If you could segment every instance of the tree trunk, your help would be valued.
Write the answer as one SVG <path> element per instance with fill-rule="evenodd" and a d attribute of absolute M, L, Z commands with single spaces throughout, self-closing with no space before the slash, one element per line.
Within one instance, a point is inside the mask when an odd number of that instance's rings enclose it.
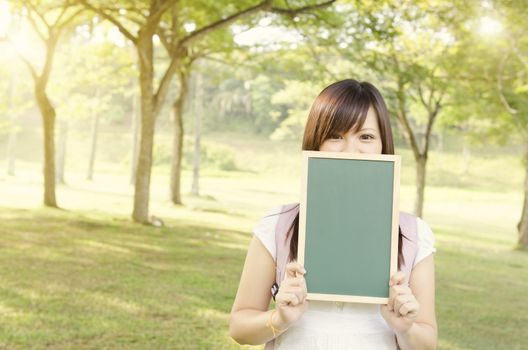
<path fill-rule="evenodd" d="M 193 176 L 192 189 L 191 191 L 193 195 L 199 196 L 199 173 L 200 169 L 201 141 L 201 122 L 203 114 L 203 97 L 202 76 L 200 72 L 197 72 L 195 82 L 194 104 L 195 124 L 194 154 L 193 161 Z"/>
<path fill-rule="evenodd" d="M 139 79 L 141 95 L 141 124 L 138 161 L 135 181 L 134 206 L 132 216 L 134 221 L 142 223 L 149 223 L 149 206 L 150 184 L 153 146 L 155 122 L 154 104 L 153 83 L 154 72 L 153 67 L 153 49 L 152 36 L 141 36 L 137 43 L 139 67 Z"/>
<path fill-rule="evenodd" d="M 183 113 L 184 103 L 188 93 L 188 86 L 187 75 L 184 73 L 180 73 L 180 88 L 178 97 L 173 104 L 173 118 L 174 126 L 173 149 L 171 168 L 171 180 L 170 184 L 171 194 L 171 201 L 175 204 L 182 204 L 181 195 L 181 168 L 183 149 L 183 139 L 184 135 L 183 120 Z"/>
<path fill-rule="evenodd" d="M 132 109 L 131 114 L 132 124 L 132 143 L 131 147 L 132 153 L 131 157 L 130 174 L 130 183 L 131 185 L 135 183 L 135 176 L 137 168 L 138 150 L 139 127 L 140 125 L 139 118 L 139 114 L 137 110 L 137 103 L 138 99 L 137 96 L 133 96 L 132 101 Z"/>
<path fill-rule="evenodd" d="M 93 180 L 94 165 L 96 153 L 97 145 L 97 140 L 100 116 L 98 111 L 95 105 L 98 101 L 100 95 L 97 87 L 95 95 L 95 102 L 92 111 L 92 117 L 91 140 L 91 145 L 90 149 L 89 162 L 87 172 L 87 177 L 86 175 L 87 180 Z"/>
<path fill-rule="evenodd" d="M 65 166 L 66 150 L 67 144 L 68 126 L 68 122 L 61 122 L 60 125 L 58 148 L 56 174 L 56 181 L 61 184 L 65 184 L 64 173 Z"/>
<path fill-rule="evenodd" d="M 524 195 L 523 208 L 520 221 L 518 224 L 518 245 L 522 248 L 528 248 L 528 144 L 527 142 L 524 162 L 525 172 L 524 191 Z"/>
<path fill-rule="evenodd" d="M 43 119 L 44 139 L 44 206 L 57 207 L 57 203 L 55 193 L 55 156 L 54 133 L 56 113 L 54 108 L 48 98 L 45 92 L 45 86 L 41 83 L 37 82 L 35 86 L 35 92 L 37 103 Z"/>
<path fill-rule="evenodd" d="M 423 213 L 424 194 L 426 179 L 426 173 L 427 155 L 419 155 L 421 156 L 415 159 L 416 163 L 416 195 L 414 212 L 418 217 L 422 217 Z"/>

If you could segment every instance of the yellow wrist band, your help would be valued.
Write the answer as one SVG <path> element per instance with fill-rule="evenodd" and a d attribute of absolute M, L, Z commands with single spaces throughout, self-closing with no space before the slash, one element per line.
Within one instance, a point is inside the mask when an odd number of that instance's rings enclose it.
<path fill-rule="evenodd" d="M 272 319 L 273 315 L 276 311 L 276 309 L 274 309 L 270 315 L 268 322 L 267 320 L 266 326 L 270 327 L 272 330 L 274 337 L 278 336 L 277 335 L 277 332 L 283 332 L 287 330 L 288 328 L 288 327 L 282 330 L 279 329 L 273 326 Z"/>

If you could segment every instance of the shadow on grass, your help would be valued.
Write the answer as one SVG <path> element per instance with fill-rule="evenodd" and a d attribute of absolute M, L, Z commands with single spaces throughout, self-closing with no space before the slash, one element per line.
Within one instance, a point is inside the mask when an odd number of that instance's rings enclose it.
<path fill-rule="evenodd" d="M 236 290 L 250 236 L 246 233 L 185 225 L 169 221 L 170 227 L 158 228 L 134 224 L 128 221 L 108 217 L 42 209 L 34 210 L 1 210 L 0 267 L 2 271 L 0 297 L 2 310 L 12 310 L 0 315 L 0 323 L 4 326 L 0 333 L 0 344 L 7 344 L 7 348 L 20 349 L 45 347 L 55 349 L 105 347 L 135 349 L 164 348 L 228 349 L 239 348 L 227 335 L 227 320 Z"/>

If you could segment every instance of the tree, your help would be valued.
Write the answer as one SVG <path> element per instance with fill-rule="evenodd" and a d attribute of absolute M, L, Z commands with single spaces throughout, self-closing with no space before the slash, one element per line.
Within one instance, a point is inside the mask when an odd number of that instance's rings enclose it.
<path fill-rule="evenodd" d="M 38 1 L 22 0 L 21 2 L 26 11 L 26 17 L 38 37 L 44 45 L 45 55 L 43 64 L 39 67 L 20 51 L 20 57 L 26 65 L 34 81 L 34 91 L 38 107 L 43 120 L 44 138 L 44 205 L 51 207 L 57 207 L 57 203 L 55 191 L 55 125 L 56 111 L 47 94 L 47 88 L 59 39 L 72 23 L 82 10 L 67 1 Z M 18 43 L 14 42 L 15 48 Z"/>
<path fill-rule="evenodd" d="M 523 196 L 523 206 L 520 219 L 517 226 L 518 232 L 518 245 L 523 248 L 528 248 L 528 40 L 526 18 L 528 12 L 525 5 L 520 2 L 510 2 L 506 3 L 498 2 L 493 5 L 502 19 L 509 19 L 502 21 L 503 30 L 500 41 L 496 44 L 500 53 L 496 62 L 495 88 L 500 101 L 510 118 L 500 120 L 512 125 L 525 148 L 524 161 L 525 176 Z"/>
<path fill-rule="evenodd" d="M 57 81 L 61 84 L 52 84 L 50 92 L 53 99 L 63 101 L 57 108 L 58 124 L 68 120 L 71 127 L 80 126 L 90 132 L 86 169 L 86 178 L 91 181 L 94 177 L 99 130 L 101 126 L 122 119 L 127 111 L 127 105 L 131 104 L 132 96 L 136 93 L 135 74 L 131 53 L 132 49 L 110 23 L 101 23 L 95 27 L 98 18 L 94 18 L 86 25 L 77 27 L 74 33 L 70 36 L 66 50 L 59 50 L 56 63 L 62 67 L 54 76 L 53 82 Z"/>
<path fill-rule="evenodd" d="M 334 0 L 293 9 L 276 7 L 271 0 L 265 0 L 255 4 L 248 1 L 227 6 L 214 2 L 215 6 L 224 10 L 224 17 L 214 20 L 201 19 L 204 25 L 189 32 L 185 30 L 185 25 L 190 23 L 189 12 L 198 5 L 193 3 L 182 3 L 175 0 L 141 2 L 119 6 L 100 1 L 78 0 L 87 8 L 97 13 L 115 25 L 124 36 L 135 45 L 139 69 L 139 82 L 141 94 L 141 130 L 134 198 L 133 220 L 143 223 L 149 223 L 148 210 L 155 120 L 164 102 L 172 78 L 176 74 L 185 79 L 189 74 L 183 70 L 184 62 L 189 56 L 190 47 L 217 30 L 224 28 L 242 18 L 247 17 L 262 11 L 269 11 L 283 14 L 294 15 L 302 11 L 315 9 L 330 5 Z M 160 78 L 159 83 L 155 84 L 154 57 L 154 47 L 153 36 L 157 33 L 169 55 L 168 64 Z M 176 111 L 174 121 L 177 136 L 183 130 L 182 123 L 177 117 L 182 111 Z M 160 23 L 167 13 L 169 25 L 160 31 Z M 184 85 L 180 85 L 180 96 L 187 93 Z M 180 160 L 182 142 L 175 141 L 180 151 Z M 178 178 L 181 171 L 177 169 Z"/>
<path fill-rule="evenodd" d="M 345 27 L 344 43 L 338 50 L 341 54 L 365 65 L 374 81 L 378 82 L 387 99 L 391 114 L 396 116 L 399 128 L 411 150 L 416 164 L 416 193 L 414 211 L 417 216 L 423 216 L 426 169 L 433 129 L 448 96 L 453 72 L 458 67 L 451 64 L 452 57 L 460 49 L 450 32 L 450 27 L 459 21 L 457 9 L 446 2 L 433 2 L 402 3 L 389 1 L 362 4 L 349 10 L 347 18 L 348 23 Z"/>
<path fill-rule="evenodd" d="M 521 144 L 525 149 L 523 156 L 523 165 L 525 172 L 525 178 L 523 190 L 523 205 L 520 219 L 517 226 L 518 232 L 518 246 L 526 249 L 528 245 L 528 94 L 528 37 L 526 33 L 528 28 L 525 21 L 527 11 L 522 2 L 497 2 L 491 1 L 484 4 L 476 1 L 467 4 L 465 25 L 457 28 L 457 34 L 465 50 L 458 52 L 455 63 L 465 68 L 458 73 L 456 93 L 459 97 L 457 109 L 459 114 L 458 119 L 465 124 L 469 123 L 475 127 L 472 134 L 481 139 L 502 143 Z"/>
<path fill-rule="evenodd" d="M 179 87 L 179 94 L 173 105 L 174 138 L 173 145 L 173 159 L 171 169 L 171 199 L 174 204 L 181 204 L 181 168 L 183 149 L 183 138 L 184 130 L 182 118 L 185 100 L 188 93 L 188 81 L 193 61 L 201 57 L 205 57 L 219 51 L 224 53 L 232 48 L 225 44 L 232 41 L 232 33 L 220 32 L 233 23 L 250 18 L 255 14 L 261 12 L 272 13 L 287 17 L 293 18 L 303 13 L 325 8 L 335 2 L 331 0 L 311 5 L 301 6 L 296 8 L 288 7 L 274 6 L 273 1 L 263 1 L 253 6 L 238 3 L 234 12 L 230 7 L 230 2 L 211 2 L 208 6 L 196 5 L 191 6 L 185 11 L 177 6 L 172 9 L 170 21 L 161 25 L 158 32 L 162 43 L 171 59 L 182 63 L 178 69 Z M 184 27 L 189 18 L 184 17 L 187 12 L 195 14 L 192 23 L 200 28 L 190 31 Z M 221 19 L 211 21 L 207 14 L 213 12 L 220 13 Z M 253 24 L 250 20 L 249 25 Z"/>

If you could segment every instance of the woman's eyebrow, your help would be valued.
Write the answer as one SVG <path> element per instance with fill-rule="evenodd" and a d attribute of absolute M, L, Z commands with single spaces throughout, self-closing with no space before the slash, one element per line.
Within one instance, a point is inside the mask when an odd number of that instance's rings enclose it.
<path fill-rule="evenodd" d="M 378 131 L 376 129 L 372 128 L 363 128 L 359 131 L 367 130 Z"/>

